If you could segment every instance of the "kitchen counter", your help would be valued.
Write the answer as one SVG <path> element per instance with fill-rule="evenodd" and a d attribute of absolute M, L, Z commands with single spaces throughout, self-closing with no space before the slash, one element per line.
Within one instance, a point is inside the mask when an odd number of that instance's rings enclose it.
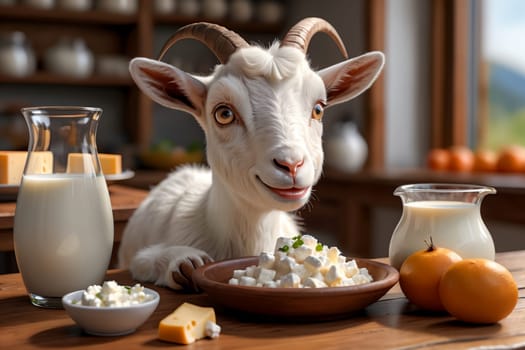
<path fill-rule="evenodd" d="M 158 291 L 161 297 L 158 308 L 148 321 L 133 334 L 116 337 L 99 337 L 87 335 L 69 318 L 64 310 L 41 309 L 30 305 L 20 274 L 0 275 L 0 348 L 25 349 L 60 348 L 83 349 L 91 348 L 116 350 L 121 349 L 183 347 L 157 340 L 157 329 L 159 321 L 182 303 L 188 302 L 204 306 L 215 306 L 217 322 L 223 329 L 218 339 L 204 339 L 185 347 L 189 349 L 262 349 L 275 350 L 296 347 L 304 349 L 463 349 L 506 344 L 525 344 L 525 303 L 524 299 L 525 275 L 525 250 L 497 254 L 497 260 L 512 272 L 520 289 L 520 299 L 513 313 L 499 323 L 491 325 L 468 325 L 460 322 L 447 315 L 426 313 L 418 310 L 406 300 L 397 285 L 380 300 L 362 311 L 333 321 L 265 319 L 253 315 L 239 314 L 212 304 L 207 294 L 190 294 L 177 292 L 149 284 L 145 285 Z M 133 281 L 127 271 L 111 270 L 106 277 L 122 284 L 129 284 Z"/>
<path fill-rule="evenodd" d="M 327 169 L 314 189 L 313 196 L 309 204 L 299 211 L 299 215 L 304 219 L 307 230 L 333 233 L 337 245 L 347 256 L 366 257 L 377 257 L 373 250 L 374 228 L 374 210 L 388 208 L 397 219 L 401 217 L 402 209 L 401 199 L 392 193 L 399 185 L 419 183 L 453 183 L 482 185 L 495 187 L 498 192 L 494 195 L 487 195 L 481 205 L 481 214 L 490 231 L 494 223 L 507 223 L 517 225 L 525 225 L 525 216 L 522 211 L 525 206 L 525 176 L 521 174 L 469 173 L 432 171 L 427 169 L 388 169 L 370 170 L 349 174 Z M 387 229 L 389 235 L 394 231 L 395 225 Z M 514 249 L 525 249 L 525 246 L 519 246 Z"/>

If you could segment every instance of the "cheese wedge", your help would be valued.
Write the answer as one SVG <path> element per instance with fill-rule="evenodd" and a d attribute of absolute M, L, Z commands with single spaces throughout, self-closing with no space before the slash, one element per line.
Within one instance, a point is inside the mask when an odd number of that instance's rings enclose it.
<path fill-rule="evenodd" d="M 87 170 L 88 171 L 93 171 L 93 165 L 91 156 L 89 154 L 75 153 L 70 153 L 68 156 L 67 173 L 83 173 Z M 100 153 L 98 154 L 103 174 L 107 175 L 110 174 L 118 174 L 122 173 L 122 159 L 121 155 L 117 154 L 108 154 Z"/>
<path fill-rule="evenodd" d="M 160 321 L 158 332 L 159 339 L 182 344 L 189 344 L 194 342 L 199 339 L 206 337 L 206 325 L 207 321 L 215 322 L 216 321 L 214 309 L 210 307 L 202 307 L 187 303 L 183 303 L 172 313 Z"/>
<path fill-rule="evenodd" d="M 27 165 L 26 174 L 49 174 L 53 173 L 53 153 L 49 151 L 34 151 L 31 156 L 29 164 Z"/>
<path fill-rule="evenodd" d="M 77 173 L 94 172 L 94 164 L 93 159 L 90 154 L 78 153 L 69 153 L 67 163 L 67 173 Z"/>
<path fill-rule="evenodd" d="M 19 151 L 0 151 L 0 184 L 18 185 L 20 183 L 24 168 L 27 155 L 27 152 Z"/>
<path fill-rule="evenodd" d="M 24 151 L 0 151 L 0 184 L 19 185 L 21 180 L 25 165 L 28 152 Z M 48 151 L 44 151 L 40 152 L 36 151 L 32 153 L 31 161 L 28 165 L 27 174 L 48 174 L 53 172 L 53 154 Z"/>
<path fill-rule="evenodd" d="M 99 153 L 99 161 L 100 161 L 103 173 L 107 175 L 110 174 L 118 174 L 122 173 L 122 156 L 119 154 L 111 154 Z"/>

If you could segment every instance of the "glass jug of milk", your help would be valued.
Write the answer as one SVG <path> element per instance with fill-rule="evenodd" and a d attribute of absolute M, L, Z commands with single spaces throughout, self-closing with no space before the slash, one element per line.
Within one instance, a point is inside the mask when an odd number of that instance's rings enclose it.
<path fill-rule="evenodd" d="M 14 223 L 14 245 L 17 264 L 32 303 L 37 306 L 53 308 L 62 308 L 61 297 L 68 292 L 85 288 L 93 284 L 100 284 L 103 280 L 111 258 L 114 232 L 112 210 L 107 185 L 101 169 L 96 146 L 96 130 L 102 110 L 97 108 L 77 107 L 38 107 L 21 109 L 29 129 L 29 147 L 24 171 L 18 193 Z"/>
<path fill-rule="evenodd" d="M 435 245 L 453 250 L 464 258 L 483 258 L 494 260 L 495 256 L 495 249 L 493 240 L 487 228 L 482 219 L 480 211 L 481 202 L 486 195 L 496 193 L 495 188 L 483 186 L 456 184 L 414 184 L 400 186 L 394 191 L 394 195 L 400 196 L 403 204 L 402 216 L 393 233 L 390 241 L 389 256 L 391 265 L 399 269 L 406 258 L 415 251 L 426 249 L 431 236 Z"/>

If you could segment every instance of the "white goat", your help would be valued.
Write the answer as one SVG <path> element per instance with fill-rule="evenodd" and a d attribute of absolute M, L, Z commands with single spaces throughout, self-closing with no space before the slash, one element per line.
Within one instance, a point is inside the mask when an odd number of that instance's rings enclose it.
<path fill-rule="evenodd" d="M 299 229 L 291 212 L 307 203 L 313 186 L 321 175 L 323 162 L 322 137 L 323 108 L 352 99 L 370 86 L 382 69 L 384 58 L 381 52 L 371 52 L 315 72 L 310 67 L 305 54 L 311 39 L 318 31 L 329 34 L 347 59 L 346 49 L 335 29 L 327 21 L 317 18 L 307 18 L 296 24 L 280 43 L 276 42 L 268 49 L 250 45 L 237 34 L 223 27 L 208 23 L 197 23 L 181 28 L 165 45 L 160 58 L 177 40 L 191 38 L 204 42 L 215 54 L 221 63 L 209 77 L 197 77 L 162 62 L 145 58 L 134 58 L 130 64 L 131 75 L 141 90 L 159 104 L 192 114 L 204 130 L 207 142 L 206 153 L 210 169 L 193 166 L 181 167 L 153 189 L 132 217 L 125 231 L 119 253 L 120 266 L 131 270 L 134 278 L 168 286 L 174 289 L 192 288 L 191 273 L 197 267 L 209 261 L 258 254 L 262 251 L 273 249 L 277 237 L 298 235 Z"/>

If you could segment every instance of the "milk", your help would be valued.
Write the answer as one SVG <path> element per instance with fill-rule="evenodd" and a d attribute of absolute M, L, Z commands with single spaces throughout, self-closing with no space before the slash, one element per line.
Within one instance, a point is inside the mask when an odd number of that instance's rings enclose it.
<path fill-rule="evenodd" d="M 390 262 L 394 267 L 399 268 L 404 260 L 412 253 L 426 248 L 425 239 L 428 243 L 431 235 L 435 245 L 452 249 L 464 258 L 484 258 L 494 260 L 495 256 L 495 250 L 493 241 L 487 228 L 481 218 L 479 204 L 456 201 L 415 201 L 404 204 L 402 217 L 395 230 L 390 243 Z"/>
<path fill-rule="evenodd" d="M 113 221 L 110 200 L 104 176 L 86 176 L 79 174 L 52 174 L 50 175 L 24 175 L 18 196 L 14 226 L 14 244 L 18 266 L 28 292 L 43 297 L 60 297 L 69 292 L 79 289 L 83 289 L 92 284 L 99 284 L 103 281 L 111 256 L 113 241 Z"/>

